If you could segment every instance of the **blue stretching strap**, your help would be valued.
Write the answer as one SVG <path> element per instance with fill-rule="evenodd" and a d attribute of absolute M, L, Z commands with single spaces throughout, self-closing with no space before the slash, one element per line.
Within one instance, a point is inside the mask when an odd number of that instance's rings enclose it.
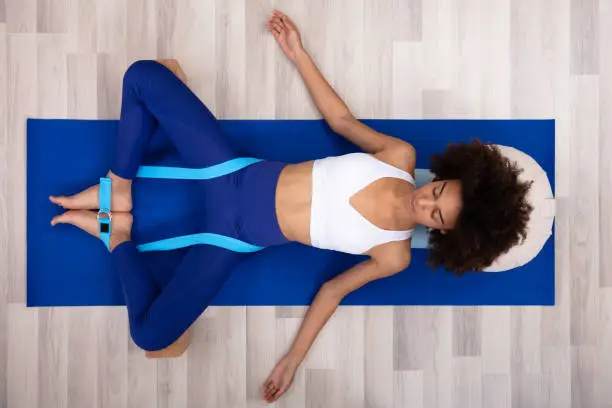
<path fill-rule="evenodd" d="M 99 197 L 99 204 L 100 208 L 97 217 L 99 224 L 99 228 L 100 238 L 110 252 L 111 221 L 112 220 L 111 205 L 111 200 L 112 180 L 109 178 L 100 178 Z"/>
<path fill-rule="evenodd" d="M 252 164 L 262 161 L 262 159 L 250 158 L 235 158 L 219 164 L 203 168 L 188 168 L 157 166 L 141 166 L 138 171 L 136 177 L 141 178 L 176 179 L 196 180 L 217 178 L 237 171 Z M 167 251 L 186 247 L 201 244 L 211 245 L 224 248 L 236 252 L 255 252 L 265 248 L 256 246 L 237 239 L 218 234 L 208 233 L 200 233 L 170 238 L 139 245 L 136 247 L 140 252 L 159 251 Z"/>
<path fill-rule="evenodd" d="M 224 248 L 236 252 L 244 252 L 242 253 L 255 252 L 265 248 L 256 246 L 237 239 L 222 235 L 211 233 L 201 233 L 176 237 L 161 240 L 149 243 L 138 245 L 137 249 L 142 252 L 155 251 L 166 251 L 199 244 L 206 244 Z"/>
<path fill-rule="evenodd" d="M 217 178 L 237 171 L 252 164 L 262 161 L 261 159 L 243 157 L 229 160 L 219 164 L 204 168 L 187 168 L 160 166 L 141 166 L 138 171 L 136 177 L 143 178 L 197 180 Z M 256 246 L 237 239 L 217 234 L 207 233 L 201 233 L 176 237 L 143 244 L 136 246 L 140 252 L 161 251 L 166 251 L 200 244 L 213 245 L 237 252 L 256 252 L 265 248 Z M 432 176 L 429 170 L 417 169 L 416 174 L 417 184 L 425 184 L 431 180 Z M 417 240 L 420 245 L 427 247 L 427 232 L 419 230 L 413 238 L 413 245 Z"/>
<path fill-rule="evenodd" d="M 185 168 L 175 167 L 153 166 L 141 166 L 138 171 L 136 177 L 141 178 L 181 179 L 192 180 L 199 180 L 217 178 L 237 171 L 249 165 L 262 161 L 262 159 L 250 158 L 235 158 L 219 164 L 204 168 Z"/>
<path fill-rule="evenodd" d="M 176 179 L 196 180 L 217 178 L 237 171 L 249 165 L 262 161 L 261 159 L 241 157 L 229 160 L 219 164 L 204 168 L 188 168 L 157 166 L 141 166 L 138 171 L 136 177 L 141 178 Z M 237 239 L 217 234 L 207 233 L 201 233 L 176 237 L 143 244 L 136 246 L 140 252 L 161 251 L 166 251 L 201 244 L 213 245 L 237 252 L 256 252 L 265 248 L 256 246 Z M 417 169 L 416 179 L 417 185 L 427 184 L 433 176 L 427 169 Z M 416 243 L 424 247 L 427 247 L 427 232 L 419 230 L 413 238 L 413 245 Z"/>

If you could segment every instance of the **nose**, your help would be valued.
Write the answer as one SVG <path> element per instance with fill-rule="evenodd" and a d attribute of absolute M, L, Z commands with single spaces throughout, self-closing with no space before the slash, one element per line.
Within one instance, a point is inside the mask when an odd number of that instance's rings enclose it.
<path fill-rule="evenodd" d="M 428 197 L 418 197 L 415 201 L 416 207 L 417 207 L 423 210 L 426 210 L 432 207 L 435 203 L 433 199 Z"/>

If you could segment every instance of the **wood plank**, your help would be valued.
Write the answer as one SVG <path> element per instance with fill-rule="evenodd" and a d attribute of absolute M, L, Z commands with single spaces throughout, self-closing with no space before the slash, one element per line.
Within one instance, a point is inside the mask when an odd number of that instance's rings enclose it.
<path fill-rule="evenodd" d="M 13 303 L 8 305 L 7 311 L 8 315 L 8 356 L 6 373 L 7 389 L 7 407 L 20 408 L 39 407 L 39 332 L 38 309 L 31 309 L 22 304 Z"/>
<path fill-rule="evenodd" d="M 40 405 L 62 408 L 68 406 L 68 338 L 69 316 L 70 310 L 66 308 L 41 308 L 39 312 L 38 320 L 39 326 L 38 330 L 39 334 L 38 354 L 39 398 Z"/>
<path fill-rule="evenodd" d="M 25 150 L 26 118 L 36 116 L 37 112 L 38 76 L 37 39 L 35 34 L 8 34 L 8 98 L 7 145 L 9 181 L 8 222 L 9 235 L 8 246 L 9 262 L 8 301 L 25 304 L 25 283 L 26 261 L 25 253 L 26 231 Z"/>

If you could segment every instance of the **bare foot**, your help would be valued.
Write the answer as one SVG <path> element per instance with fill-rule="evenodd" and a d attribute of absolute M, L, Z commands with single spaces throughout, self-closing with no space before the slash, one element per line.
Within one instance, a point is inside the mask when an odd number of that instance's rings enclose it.
<path fill-rule="evenodd" d="M 66 209 L 72 209 L 76 210 L 81 209 L 88 210 L 99 209 L 99 183 L 83 191 L 72 196 L 49 196 L 50 201 Z M 132 209 L 131 184 L 131 180 L 122 178 L 109 171 L 108 177 L 112 179 L 111 207 L 111 211 L 124 212 L 130 212 Z"/>
<path fill-rule="evenodd" d="M 160 60 L 157 60 L 157 62 L 163 65 L 175 74 L 182 82 L 186 84 L 187 82 L 186 76 L 180 65 L 177 60 L 173 59 L 164 59 Z"/>
<path fill-rule="evenodd" d="M 96 212 L 85 210 L 71 210 L 53 218 L 50 225 L 54 226 L 58 224 L 71 224 L 96 237 L 100 238 L 98 221 Z M 112 219 L 110 243 L 110 250 L 113 251 L 115 247 L 124 242 L 131 240 L 131 230 L 133 218 L 131 214 L 127 213 L 114 213 Z"/>

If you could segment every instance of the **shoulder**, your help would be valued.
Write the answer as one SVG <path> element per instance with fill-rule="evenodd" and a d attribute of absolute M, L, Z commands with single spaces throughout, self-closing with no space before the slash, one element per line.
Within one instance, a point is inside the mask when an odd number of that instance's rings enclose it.
<path fill-rule="evenodd" d="M 406 240 L 391 242 L 379 245 L 371 249 L 368 253 L 377 264 L 381 270 L 385 271 L 389 274 L 394 274 L 402 271 L 410 265 L 411 261 L 411 239 Z"/>
<path fill-rule="evenodd" d="M 411 144 L 400 139 L 392 138 L 387 144 L 384 149 L 379 152 L 374 154 L 375 158 L 409 173 L 414 176 L 414 173 L 416 165 L 416 150 Z"/>

